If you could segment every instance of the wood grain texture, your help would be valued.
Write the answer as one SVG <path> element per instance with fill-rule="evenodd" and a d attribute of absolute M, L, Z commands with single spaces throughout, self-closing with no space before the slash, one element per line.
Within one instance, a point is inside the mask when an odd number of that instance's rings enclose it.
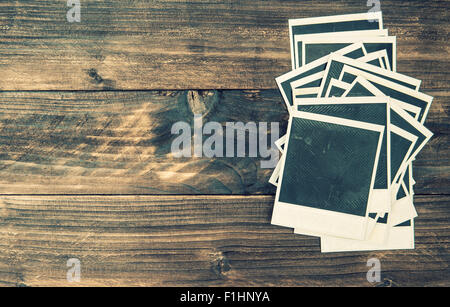
<path fill-rule="evenodd" d="M 368 258 L 375 257 L 381 259 L 382 285 L 405 286 L 449 286 L 450 219 L 449 196 L 415 197 L 419 216 L 416 220 L 416 249 L 408 251 L 365 252 L 321 254 L 319 238 L 295 235 L 288 229 L 270 225 L 273 196 L 226 197 L 214 196 L 76 196 L 8 196 L 0 198 L 0 285 L 42 286 L 71 285 L 66 279 L 66 263 L 69 258 L 78 258 L 81 262 L 81 283 L 76 285 L 89 286 L 121 285 L 126 286 L 295 286 L 370 286 L 366 279 Z"/>
<path fill-rule="evenodd" d="M 82 23 L 66 22 L 66 0 L 19 0 L 0 2 L 0 286 L 313 286 L 366 286 L 367 259 L 378 256 L 382 264 L 382 286 L 449 286 L 450 211 L 449 96 L 449 0 L 381 1 L 385 26 L 398 40 L 398 71 L 423 80 L 422 90 L 436 97 L 425 125 L 436 134 L 414 163 L 416 202 L 419 217 L 416 221 L 416 249 L 411 251 L 368 252 L 320 254 L 319 239 L 296 235 L 291 230 L 269 225 L 274 197 L 248 194 L 273 194 L 274 188 L 267 183 L 271 170 L 260 169 L 260 158 L 175 159 L 170 154 L 172 124 L 178 121 L 192 123 L 193 113 L 202 113 L 205 121 L 280 122 L 282 134 L 286 126 L 287 114 L 274 81 L 275 77 L 290 70 L 287 19 L 368 11 L 365 0 L 268 1 L 260 0 L 224 1 L 199 0 L 193 1 L 168 0 L 144 1 L 82 0 Z M 82 277 L 80 284 L 68 284 L 66 263 L 69 258 L 81 259 Z M 185 194 L 160 196 L 154 194 Z"/>
<path fill-rule="evenodd" d="M 0 114 L 0 189 L 2 194 L 231 194 L 272 193 L 273 189 L 268 181 L 272 169 L 261 169 L 259 158 L 172 158 L 171 145 L 176 136 L 171 134 L 171 126 L 180 120 L 192 124 L 194 113 L 202 112 L 204 122 L 215 121 L 224 124 L 228 121 L 277 122 L 287 116 L 276 92 L 242 91 L 208 91 L 200 92 L 188 91 L 174 92 L 161 91 L 157 92 L 71 92 L 23 93 L 9 92 L 1 93 Z"/>
<path fill-rule="evenodd" d="M 277 90 L 258 91 L 205 91 L 107 92 L 0 92 L 0 194 L 272 194 L 275 190 L 268 182 L 272 169 L 261 169 L 260 162 L 263 158 L 174 158 L 171 154 L 171 144 L 176 135 L 171 134 L 171 126 L 180 120 L 192 124 L 194 113 L 203 113 L 203 122 L 216 121 L 225 126 L 225 122 L 280 122 L 280 136 L 284 134 L 287 121 L 287 113 Z M 430 111 L 427 126 L 436 134 L 430 143 L 425 147 L 415 162 L 416 194 L 450 194 L 450 157 L 448 149 L 450 127 L 448 121 L 449 107 L 448 92 L 435 92 L 436 99 Z"/>
<path fill-rule="evenodd" d="M 194 1 L 162 0 L 154 1 L 138 0 L 134 1 L 82 0 L 81 23 L 69 23 L 66 19 L 66 1 L 46 0 L 20 0 L 0 2 L 0 90 L 87 90 L 110 89 L 269 89 L 277 87 L 273 78 L 290 70 L 289 43 L 287 22 L 289 18 L 311 17 L 368 11 L 367 1 L 358 0 L 336 1 L 323 0 L 307 1 L 267 1 L 261 0 L 223 1 L 200 0 Z M 449 58 L 449 16 L 450 2 L 445 0 L 424 1 L 420 0 L 396 1 L 382 0 L 385 25 L 392 35 L 398 35 L 398 71 L 423 80 L 425 88 L 448 89 L 450 65 Z"/>

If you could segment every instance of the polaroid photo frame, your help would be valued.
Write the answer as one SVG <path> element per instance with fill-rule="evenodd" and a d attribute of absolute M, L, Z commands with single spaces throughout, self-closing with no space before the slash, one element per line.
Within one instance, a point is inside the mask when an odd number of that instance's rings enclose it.
<path fill-rule="evenodd" d="M 304 39 L 328 39 L 326 38 L 335 39 L 340 39 L 343 41 L 350 36 L 360 37 L 361 42 L 364 38 L 371 37 L 388 37 L 388 30 L 367 30 L 363 31 L 341 32 L 310 35 L 295 35 L 295 51 L 294 49 L 295 56 L 295 68 L 301 67 L 306 64 L 305 61 L 302 61 L 303 53 L 303 43 Z M 329 49 L 330 53 L 335 52 L 339 46 L 337 45 Z M 355 51 L 348 57 L 355 58 L 358 56 L 358 51 Z M 343 47 L 350 45 L 346 43 L 344 44 L 339 44 Z"/>
<path fill-rule="evenodd" d="M 397 201 L 394 198 L 391 202 L 392 206 L 390 212 L 392 213 L 390 216 L 392 220 L 391 225 L 397 225 L 415 218 L 418 215 L 409 196 L 404 197 Z M 379 225 L 378 229 L 375 235 L 371 235 L 377 224 L 379 213 L 373 213 L 369 215 L 367 231 L 367 240 L 379 241 L 381 230 L 387 223 Z M 418 138 L 392 125 L 391 126 L 391 138 L 396 135 L 405 138 L 412 143 L 409 150 L 412 150 L 413 144 Z M 280 159 L 269 181 L 271 183 L 275 186 L 277 186 L 278 178 L 282 163 Z M 288 135 L 285 135 L 275 142 L 275 144 L 281 153 L 284 154 L 284 144 Z M 314 236 L 320 236 L 320 234 L 306 231 L 300 228 L 295 228 L 294 232 L 298 234 Z M 391 173 L 395 174 L 395 168 L 391 164 Z M 393 146 L 397 145 L 394 142 Z M 409 151 L 405 154 L 408 155 Z"/>
<path fill-rule="evenodd" d="M 287 135 L 289 135 L 285 148 L 272 219 L 272 224 L 286 227 L 299 226 L 310 232 L 356 239 L 363 239 L 366 234 L 369 205 L 371 199 L 378 161 L 385 127 L 378 125 L 309 113 L 296 111 L 291 114 L 289 122 Z M 354 194 L 346 201 L 334 198 L 336 191 L 329 195 L 319 192 L 317 184 L 326 189 L 331 187 L 322 181 L 316 183 L 317 177 L 309 174 L 313 167 L 326 173 L 338 170 L 344 166 L 342 160 L 336 165 L 330 157 L 341 158 L 342 156 L 336 154 L 343 148 L 348 149 L 352 141 L 355 147 L 355 151 L 345 151 L 350 155 L 354 153 L 355 157 L 346 156 L 353 165 L 358 164 L 358 175 L 348 176 L 341 174 L 342 177 L 355 182 L 350 186 L 360 192 L 356 198 Z M 322 145 L 325 137 L 334 144 L 328 143 L 329 148 L 322 160 L 317 159 L 317 155 L 309 160 L 305 151 L 307 147 L 312 146 L 309 142 L 313 142 L 318 149 Z M 316 190 L 312 193 L 303 193 L 302 188 L 309 192 L 311 187 Z M 302 140 L 303 135 L 310 135 L 308 139 Z M 354 171 L 352 166 L 344 171 Z M 356 207 L 353 199 L 359 199 Z M 303 157 L 298 161 L 298 154 Z M 329 197 L 324 202 L 323 197 Z M 306 165 L 306 169 L 299 169 Z M 334 165 L 333 169 L 329 168 Z"/>
<path fill-rule="evenodd" d="M 387 96 L 371 83 L 364 77 L 358 75 L 350 85 L 344 93 L 342 97 L 348 97 L 369 96 Z M 418 121 L 421 112 L 421 108 L 419 107 L 390 97 L 391 104 L 393 104 L 403 109 L 407 112 Z M 341 77 L 346 73 L 347 69 L 344 67 Z M 358 72 L 355 69 L 347 68 L 351 70 L 356 73 Z"/>
<path fill-rule="evenodd" d="M 373 13 L 371 12 L 357 14 L 353 14 L 330 16 L 297 19 L 289 19 L 289 32 L 291 51 L 291 55 L 292 69 L 296 69 L 295 62 L 295 36 L 297 35 L 308 36 L 306 35 L 340 32 L 346 32 L 348 33 L 356 31 L 372 30 L 374 31 L 379 30 L 383 30 L 383 23 L 382 14 L 381 11 Z"/>
<path fill-rule="evenodd" d="M 399 128 L 394 125 L 390 125 L 391 145 L 391 177 L 395 178 L 399 178 L 402 169 L 401 166 L 407 164 L 408 157 L 410 156 L 415 144 L 416 144 L 418 138 L 414 135 L 407 132 Z M 269 180 L 269 182 L 276 186 L 278 181 L 279 172 L 281 167 L 282 161 L 280 159 Z M 284 153 L 284 145 L 286 141 L 287 136 L 285 135 L 275 142 L 275 144 L 282 155 Z M 401 161 L 397 161 L 393 157 L 393 148 L 405 148 L 398 155 Z M 397 189 L 401 188 L 401 183 L 396 183 L 393 179 L 392 181 L 393 186 L 392 188 L 393 194 L 397 194 Z M 409 217 L 403 221 L 396 223 L 398 224 L 405 221 L 415 217 Z M 407 146 L 399 146 L 399 144 L 407 142 Z M 392 205 L 394 203 L 395 199 L 394 198 L 391 202 Z"/>
<path fill-rule="evenodd" d="M 320 86 L 322 83 L 323 78 L 325 74 L 325 70 L 324 70 L 308 76 L 291 82 L 291 89 L 294 97 L 299 98 L 309 98 L 318 97 L 318 93 L 317 89 L 320 90 Z M 375 55 L 380 56 L 380 54 L 378 53 Z M 380 57 L 379 61 L 383 60 Z M 372 60 L 369 57 L 368 60 Z"/>
<path fill-rule="evenodd" d="M 358 76 L 363 77 L 373 85 L 381 92 L 385 95 L 391 97 L 391 99 L 419 107 L 421 110 L 419 117 L 419 122 L 424 123 L 432 103 L 433 97 L 397 83 L 387 80 L 383 77 L 378 76 L 366 71 L 361 70 L 355 67 L 344 65 L 341 71 L 341 73 L 338 79 L 345 82 L 351 83 L 352 80 Z"/>
<path fill-rule="evenodd" d="M 324 97 L 326 93 L 326 90 L 331 79 L 334 78 L 348 83 L 352 83 L 353 79 L 349 80 L 346 78 L 340 78 L 343 70 L 344 66 L 346 66 L 360 70 L 365 72 L 388 80 L 398 84 L 404 85 L 414 90 L 416 90 L 420 87 L 421 81 L 417 79 L 400 74 L 365 63 L 360 62 L 341 55 L 333 54 L 329 57 L 329 61 L 327 66 L 322 84 L 321 83 L 320 97 Z"/>
<path fill-rule="evenodd" d="M 400 166 L 405 164 L 417 140 L 417 137 L 393 125 L 390 125 L 391 142 L 391 173 L 396 174 L 400 172 Z M 402 215 L 399 214 L 398 209 L 396 216 L 400 216 L 403 220 L 393 222 L 395 226 L 396 225 L 416 217 L 418 215 L 409 215 L 409 211 Z M 388 211 L 379 210 L 380 214 L 381 213 L 389 212 L 394 206 L 395 202 L 395 197 L 393 197 L 391 201 L 392 206 L 390 207 Z M 394 157 L 399 156 L 399 162 L 392 158 L 394 155 Z M 315 110 L 309 110 L 306 108 L 302 108 L 308 112 Z M 375 211 L 372 206 L 370 211 L 374 212 Z M 402 146 L 401 142 L 405 143 L 406 146 Z M 396 187 L 391 189 L 396 191 Z M 413 211 L 415 211 L 413 205 L 412 206 Z M 303 105 L 308 107 L 308 104 Z M 394 151 L 393 148 L 398 148 Z M 406 206 L 401 206 L 402 209 Z M 311 104 L 312 107 L 316 105 Z M 393 193 L 397 195 L 397 192 Z M 406 207 L 410 209 L 410 206 Z M 401 214 L 404 211 L 400 211 Z M 318 104 L 320 107 L 320 102 Z"/>
<path fill-rule="evenodd" d="M 381 58 L 387 56 L 389 68 L 392 67 L 395 72 L 396 70 L 396 37 L 394 36 L 379 37 L 363 36 L 364 37 L 352 35 L 343 38 L 334 36 L 326 37 L 312 37 L 303 39 L 300 63 L 299 67 L 307 64 L 323 56 L 325 56 L 338 50 L 354 43 L 361 42 L 367 54 L 371 54 L 376 53 L 370 57 L 363 62 L 369 62 L 373 65 L 372 61 L 376 60 L 376 54 Z M 385 65 L 383 59 L 380 59 L 377 66 L 384 69 L 388 69 Z M 346 57 L 362 60 L 360 59 L 365 55 L 356 54 L 353 56 L 346 55 Z"/>
<path fill-rule="evenodd" d="M 391 167 L 390 163 L 391 159 L 390 124 L 390 107 L 389 98 L 385 96 L 379 97 L 361 97 L 339 98 L 326 98 L 298 99 L 294 100 L 295 109 L 299 111 L 336 117 L 384 126 L 382 146 L 377 167 L 372 202 L 370 205 L 370 212 L 375 212 L 380 213 L 389 212 L 391 207 Z"/>

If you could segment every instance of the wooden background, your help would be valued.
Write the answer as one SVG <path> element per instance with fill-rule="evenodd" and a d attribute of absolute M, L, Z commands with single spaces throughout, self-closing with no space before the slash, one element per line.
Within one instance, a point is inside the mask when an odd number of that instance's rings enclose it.
<path fill-rule="evenodd" d="M 449 286 L 450 217 L 449 86 L 449 19 L 450 1 L 381 1 L 385 25 L 398 39 L 398 71 L 423 80 L 422 91 L 435 97 L 426 125 L 436 134 L 415 162 L 415 201 L 419 215 L 416 221 L 416 249 L 411 251 L 368 252 L 321 254 L 319 239 L 291 234 L 291 230 L 270 225 L 274 189 L 267 182 L 271 171 L 260 169 L 258 158 L 176 159 L 170 156 L 171 125 L 179 120 L 191 122 L 194 113 L 204 113 L 204 121 L 280 122 L 284 130 L 287 114 L 273 78 L 289 70 L 290 64 L 287 19 L 368 11 L 365 0 L 331 1 L 265 1 L 261 0 L 223 1 L 200 0 L 196 1 L 165 0 L 145 1 L 82 0 L 81 23 L 67 23 L 65 0 L 19 0 L 0 2 L 0 286 L 72 286 L 66 279 L 68 258 L 80 258 L 83 273 L 79 285 L 182 286 L 368 286 L 366 261 L 377 256 L 382 262 L 382 286 Z"/>

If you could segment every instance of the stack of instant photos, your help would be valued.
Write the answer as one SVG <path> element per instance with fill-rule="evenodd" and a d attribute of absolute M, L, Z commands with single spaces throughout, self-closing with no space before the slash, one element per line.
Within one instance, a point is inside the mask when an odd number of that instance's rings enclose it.
<path fill-rule="evenodd" d="M 295 233 L 321 237 L 321 252 L 409 249 L 414 249 L 414 218 L 418 216 L 413 203 L 413 190 L 412 163 L 417 155 L 433 135 L 424 125 L 433 98 L 419 91 L 421 81 L 396 72 L 396 37 L 388 35 L 388 31 L 384 29 L 380 12 L 289 20 L 292 71 L 277 78 L 277 83 L 290 114 L 287 133 L 275 143 L 283 155 L 269 181 L 278 187 L 271 224 L 293 228 Z"/>

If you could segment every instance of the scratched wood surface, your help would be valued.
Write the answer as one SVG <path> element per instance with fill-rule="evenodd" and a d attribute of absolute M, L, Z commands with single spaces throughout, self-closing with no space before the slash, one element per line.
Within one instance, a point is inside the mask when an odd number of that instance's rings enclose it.
<path fill-rule="evenodd" d="M 199 0 L 195 1 L 163 0 L 151 1 L 145 0 L 123 1 L 101 0 L 82 0 L 81 23 L 67 23 L 65 0 L 19 0 L 0 2 L 0 66 L 2 70 L 0 81 L 0 90 L 71 90 L 126 89 L 252 89 L 275 88 L 274 77 L 290 69 L 287 19 L 292 18 L 367 12 L 366 0 L 331 1 L 327 0 L 303 1 L 294 0 L 274 1 L 257 0 L 225 1 Z M 425 86 L 440 89 L 448 89 L 448 74 L 450 70 L 448 36 L 449 0 L 423 0 L 393 1 L 381 0 L 385 23 L 391 35 L 398 35 L 398 70 L 423 80 Z"/>
<path fill-rule="evenodd" d="M 416 220 L 416 249 L 412 251 L 320 254 L 319 239 L 291 234 L 291 230 L 269 225 L 274 189 L 267 182 L 271 171 L 260 169 L 260 158 L 176 159 L 170 156 L 171 125 L 179 120 L 191 123 L 194 112 L 204 114 L 204 121 L 280 122 L 280 134 L 284 131 L 287 114 L 273 79 L 290 69 L 287 18 L 307 17 L 367 11 L 366 0 L 318 1 L 142 1 L 82 0 L 82 23 L 67 23 L 65 1 L 47 0 L 19 0 L 0 2 L 0 286 L 74 285 L 66 281 L 66 261 L 72 257 L 80 259 L 82 267 L 81 285 L 96 285 L 273 286 L 357 286 L 366 285 L 367 259 L 377 257 L 381 259 L 383 286 L 449 286 L 449 188 L 450 178 L 449 131 L 449 1 L 382 1 L 385 27 L 398 38 L 398 71 L 423 80 L 423 91 L 435 97 L 426 126 L 436 134 L 415 162 L 415 202 L 420 216 Z"/>

